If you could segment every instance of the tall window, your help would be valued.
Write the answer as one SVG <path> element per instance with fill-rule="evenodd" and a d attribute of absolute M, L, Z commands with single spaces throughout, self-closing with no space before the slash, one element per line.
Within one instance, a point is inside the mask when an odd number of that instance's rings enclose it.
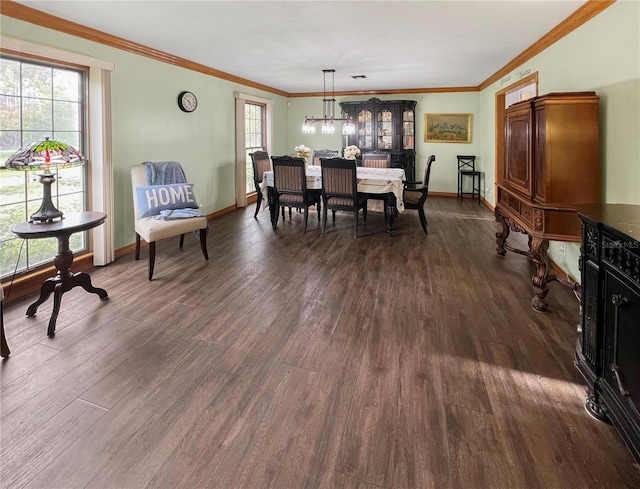
<path fill-rule="evenodd" d="M 264 104 L 260 104 L 249 102 L 245 102 L 245 138 L 246 160 L 246 194 L 254 192 L 252 160 L 249 154 L 257 151 L 266 151 L 266 131 L 265 116 L 266 108 Z"/>
<path fill-rule="evenodd" d="M 18 149 L 39 140 L 49 137 L 70 144 L 85 155 L 86 126 L 85 107 L 86 71 L 68 67 L 3 56 L 0 59 L 0 166 Z M 13 171 L 2 167 L 0 171 L 0 275 L 4 277 L 12 274 L 16 268 L 18 272 L 24 272 L 51 261 L 57 250 L 57 240 L 53 238 L 26 241 L 19 260 L 20 249 L 23 243 L 10 231 L 14 224 L 28 220 L 29 216 L 38 210 L 42 199 L 43 186 L 39 181 L 35 172 Z M 84 210 L 87 199 L 87 170 L 86 165 L 78 167 L 60 170 L 52 187 L 52 198 L 56 207 L 65 213 Z M 87 246 L 86 233 L 75 233 L 70 240 L 71 249 L 75 252 L 84 250 Z"/>

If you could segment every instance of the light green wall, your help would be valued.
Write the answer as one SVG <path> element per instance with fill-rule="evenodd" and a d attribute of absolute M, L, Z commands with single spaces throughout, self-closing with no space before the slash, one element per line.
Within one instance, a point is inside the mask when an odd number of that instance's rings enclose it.
<path fill-rule="evenodd" d="M 273 150 L 278 152 L 287 150 L 286 132 L 278 129 L 288 125 L 287 98 L 244 86 L 81 39 L 3 16 L 0 21 L 3 35 L 79 53 L 115 63 L 115 69 L 112 75 L 112 105 L 113 151 L 115 207 L 113 216 L 116 250 L 134 242 L 133 213 L 129 167 L 144 161 L 159 161 L 176 160 L 182 163 L 189 180 L 195 182 L 195 191 L 203 212 L 210 213 L 235 204 L 235 91 L 249 94 L 274 101 Z M 198 109 L 188 115 L 179 110 L 176 102 L 178 93 L 183 90 L 190 90 L 198 96 Z"/>
<path fill-rule="evenodd" d="M 234 91 L 240 91 L 275 101 L 272 154 L 288 154 L 300 143 L 314 149 L 343 147 L 341 135 L 302 135 L 300 129 L 305 115 L 320 116 L 322 111 L 321 97 L 289 99 L 176 67 L 2 16 L 2 34 L 85 54 L 116 63 L 112 86 L 116 248 L 130 244 L 134 240 L 129 166 L 147 160 L 180 160 L 196 184 L 196 192 L 204 211 L 209 213 L 234 204 Z M 483 196 L 494 204 L 495 162 L 495 93 L 525 75 L 537 71 L 539 75 L 539 92 L 595 90 L 601 98 L 600 112 L 601 151 L 604 173 L 604 193 L 606 202 L 640 204 L 640 2 L 620 0 L 593 19 L 481 92 L 417 94 L 400 94 L 378 98 L 416 100 L 416 174 L 421 175 L 428 155 L 434 153 L 437 159 L 432 170 L 431 191 L 456 193 L 456 154 L 477 154 L 479 167 L 484 173 Z M 450 113 L 473 114 L 472 143 L 424 143 L 424 113 Z M 570 244 L 564 254 L 555 242 L 550 247 L 551 258 L 575 278 L 579 278 L 577 262 L 580 247 Z M 196 113 L 186 114 L 179 111 L 175 102 L 177 93 L 185 89 L 195 92 L 200 101 Z M 367 99 L 363 97 L 336 97 L 337 101 Z"/>

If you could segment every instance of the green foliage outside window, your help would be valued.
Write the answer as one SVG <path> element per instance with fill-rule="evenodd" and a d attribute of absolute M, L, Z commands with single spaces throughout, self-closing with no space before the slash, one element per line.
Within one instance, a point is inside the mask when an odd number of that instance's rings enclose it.
<path fill-rule="evenodd" d="M 82 71 L 11 58 L 2 56 L 0 60 L 0 167 L 16 151 L 22 147 L 47 137 L 67 143 L 82 151 L 83 131 L 83 91 L 84 77 Z M 12 274 L 16 268 L 20 272 L 51 262 L 57 251 L 57 242 L 56 238 L 27 240 L 25 244 L 10 231 L 15 224 L 28 220 L 30 215 L 37 211 L 42 201 L 43 186 L 38 180 L 37 172 L 16 171 L 0 168 L 0 276 L 6 277 Z M 76 167 L 59 171 L 52 189 L 53 202 L 63 213 L 83 211 L 86 198 L 86 167 Z M 86 248 L 86 233 L 77 233 L 70 237 L 70 248 L 75 252 Z M 17 261 L 22 246 L 21 257 Z"/>

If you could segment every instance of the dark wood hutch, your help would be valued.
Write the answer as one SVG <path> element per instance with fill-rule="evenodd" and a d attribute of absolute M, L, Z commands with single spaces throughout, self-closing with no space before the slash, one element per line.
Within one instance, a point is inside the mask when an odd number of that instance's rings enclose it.
<path fill-rule="evenodd" d="M 415 111 L 416 101 L 405 100 L 385 101 L 375 98 L 364 101 L 348 101 L 340 103 L 341 110 L 354 120 L 356 127 L 355 134 L 346 136 L 346 145 L 356 145 L 362 152 L 373 151 L 382 151 L 391 153 L 391 167 L 404 168 L 408 180 L 415 180 Z"/>
<path fill-rule="evenodd" d="M 505 255 L 508 250 L 529 256 L 537 267 L 532 279 L 533 287 L 532 307 L 540 312 L 547 309 L 548 282 L 556 277 L 549 277 L 549 261 L 547 255 L 549 240 L 576 242 L 581 241 L 581 225 L 576 213 L 576 205 L 601 202 L 602 186 L 599 143 L 599 97 L 593 92 L 574 92 L 570 93 L 552 93 L 516 103 L 507 108 L 504 113 L 504 174 L 497 176 L 497 200 L 494 215 L 503 228 L 496 234 L 498 255 Z M 514 249 L 505 242 L 511 230 L 529 234 L 529 251 Z"/>

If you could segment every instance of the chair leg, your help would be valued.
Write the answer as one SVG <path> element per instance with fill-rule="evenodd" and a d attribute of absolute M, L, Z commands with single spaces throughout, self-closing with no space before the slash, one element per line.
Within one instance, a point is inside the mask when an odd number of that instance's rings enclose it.
<path fill-rule="evenodd" d="M 257 194 L 256 207 L 254 215 L 254 219 L 257 219 L 257 216 L 259 212 L 261 204 L 263 199 L 261 194 Z"/>
<path fill-rule="evenodd" d="M 136 232 L 135 251 L 135 260 L 139 260 L 140 253 L 141 239 L 140 235 L 137 233 Z"/>
<path fill-rule="evenodd" d="M 204 228 L 199 230 L 199 237 L 201 249 L 205 260 L 209 259 L 208 255 L 207 246 L 206 242 L 207 228 Z"/>
<path fill-rule="evenodd" d="M 323 207 L 322 212 L 323 216 L 321 229 L 321 233 L 324 234 L 325 233 L 327 217 L 327 211 L 328 211 L 327 207 L 327 203 L 325 200 L 325 204 Z"/>
<path fill-rule="evenodd" d="M 151 281 L 152 279 L 154 268 L 155 261 L 156 247 L 156 242 L 150 242 L 149 245 L 149 251 L 148 274 L 148 280 Z"/>
<path fill-rule="evenodd" d="M 292 208 L 290 205 L 289 210 L 289 218 L 291 221 L 292 217 Z M 297 209 L 298 211 L 299 213 L 299 208 Z"/>
<path fill-rule="evenodd" d="M 278 207 L 279 207 L 278 203 L 276 201 L 275 207 L 275 211 L 274 216 L 272 222 L 272 227 L 274 231 L 276 230 L 279 217 Z M 284 222 L 284 206 L 282 206 L 282 216 Z"/>
<path fill-rule="evenodd" d="M 306 233 L 307 227 L 308 218 L 309 208 L 306 204 L 304 207 L 304 233 Z"/>
<path fill-rule="evenodd" d="M 180 237 L 179 244 L 179 248 L 181 249 L 183 248 L 184 240 L 184 234 L 181 234 Z"/>
<path fill-rule="evenodd" d="M 418 208 L 420 221 L 425 234 L 428 234 L 427 227 L 427 222 L 424 210 L 424 207 Z"/>
<path fill-rule="evenodd" d="M 358 207 L 356 206 L 354 206 L 354 226 L 353 230 L 354 234 L 354 238 L 357 238 L 358 222 Z"/>
<path fill-rule="evenodd" d="M 367 213 L 368 201 L 366 201 L 364 206 L 363 209 L 363 222 L 366 222 L 367 217 Z"/>

